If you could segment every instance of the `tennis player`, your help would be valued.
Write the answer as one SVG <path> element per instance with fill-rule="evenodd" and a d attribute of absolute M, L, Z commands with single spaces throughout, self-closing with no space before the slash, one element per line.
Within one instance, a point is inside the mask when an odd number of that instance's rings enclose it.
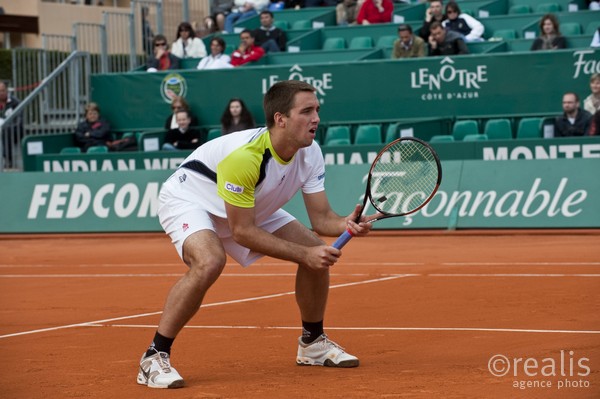
<path fill-rule="evenodd" d="M 301 81 L 282 81 L 272 86 L 266 94 L 263 103 L 267 127 L 236 132 L 208 142 L 194 151 L 169 178 L 161 188 L 158 214 L 162 227 L 170 236 L 181 258 L 189 268 L 185 275 L 174 285 L 169 293 L 153 342 L 141 358 L 137 382 L 152 388 L 176 388 L 184 386 L 184 380 L 170 364 L 170 350 L 175 337 L 198 310 L 207 291 L 224 270 L 227 253 L 245 268 L 265 255 L 297 263 L 296 298 L 302 321 L 302 334 L 298 343 L 296 364 L 335 367 L 355 367 L 359 365 L 357 357 L 347 353 L 324 333 L 323 322 L 329 287 L 329 268 L 337 262 L 341 254 L 339 250 L 325 244 L 318 236 L 281 208 L 301 189 L 309 218 L 315 233 L 326 236 L 337 236 L 347 229 L 354 235 L 363 236 L 371 230 L 370 217 L 361 217 L 360 224 L 353 221 L 360 214 L 360 204 L 348 217 L 341 217 L 332 210 L 324 190 L 325 167 L 322 152 L 314 140 L 319 122 L 319 103 L 313 86 Z"/>

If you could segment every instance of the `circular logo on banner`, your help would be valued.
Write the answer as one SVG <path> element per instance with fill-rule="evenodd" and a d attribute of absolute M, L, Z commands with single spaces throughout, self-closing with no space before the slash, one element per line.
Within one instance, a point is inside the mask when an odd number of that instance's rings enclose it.
<path fill-rule="evenodd" d="M 173 98 L 176 96 L 184 97 L 187 89 L 187 85 L 185 80 L 180 74 L 174 73 L 166 76 L 163 80 L 161 84 L 161 94 L 165 102 L 171 103 Z"/>

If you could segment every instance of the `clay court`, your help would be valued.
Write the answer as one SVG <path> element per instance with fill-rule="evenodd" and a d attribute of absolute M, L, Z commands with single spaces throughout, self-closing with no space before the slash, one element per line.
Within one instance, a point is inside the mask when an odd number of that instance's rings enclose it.
<path fill-rule="evenodd" d="M 374 233 L 371 237 L 356 239 L 344 248 L 342 260 L 332 268 L 330 299 L 325 323 L 329 336 L 361 359 L 361 366 L 352 370 L 295 366 L 296 341 L 300 332 L 297 308 L 293 297 L 295 265 L 268 258 L 246 269 L 230 262 L 207 297 L 202 308 L 176 340 L 171 361 L 186 380 L 186 387 L 178 390 L 154 390 L 135 384 L 139 357 L 153 336 L 167 292 L 185 270 L 165 234 L 110 235 L 0 236 L 0 298 L 1 304 L 0 347 L 5 357 L 2 378 L 2 398 L 453 398 L 600 398 L 600 231 L 486 232 Z"/>

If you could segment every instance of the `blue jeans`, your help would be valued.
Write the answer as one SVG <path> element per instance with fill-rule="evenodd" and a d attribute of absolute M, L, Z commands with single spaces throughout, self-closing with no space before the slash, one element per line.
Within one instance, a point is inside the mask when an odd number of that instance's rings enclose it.
<path fill-rule="evenodd" d="M 225 30 L 229 33 L 234 33 L 233 27 L 236 22 L 245 20 L 254 16 L 258 14 L 254 8 L 246 12 L 232 12 L 226 16 L 224 26 Z"/>

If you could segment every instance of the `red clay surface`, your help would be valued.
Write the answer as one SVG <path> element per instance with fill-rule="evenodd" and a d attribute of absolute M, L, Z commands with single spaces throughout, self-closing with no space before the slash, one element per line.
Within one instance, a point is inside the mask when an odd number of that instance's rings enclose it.
<path fill-rule="evenodd" d="M 185 270 L 166 236 L 159 234 L 76 236 L 0 236 L 0 350 L 3 355 L 2 398 L 503 398 L 600 398 L 600 236 L 598 231 L 543 234 L 537 232 L 398 234 L 377 234 L 348 243 L 341 261 L 333 267 L 326 327 L 329 336 L 361 359 L 361 366 L 353 370 L 295 366 L 299 319 L 293 295 L 295 265 L 268 258 L 246 269 L 231 263 L 206 297 L 204 306 L 175 341 L 171 362 L 186 379 L 186 387 L 178 390 L 154 390 L 135 384 L 139 357 L 153 336 L 167 292 Z"/>

